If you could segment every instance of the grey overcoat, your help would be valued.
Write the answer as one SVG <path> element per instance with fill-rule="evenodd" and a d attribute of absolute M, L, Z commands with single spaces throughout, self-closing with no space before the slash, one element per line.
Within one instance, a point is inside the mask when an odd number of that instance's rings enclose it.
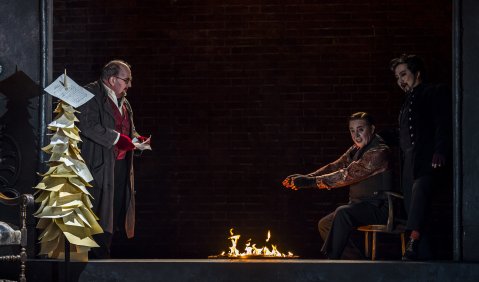
<path fill-rule="evenodd" d="M 118 134 L 115 130 L 115 123 L 113 111 L 108 100 L 109 98 L 102 82 L 99 80 L 84 86 L 87 90 L 94 94 L 93 98 L 78 108 L 77 116 L 80 122 L 78 124 L 82 141 L 81 145 L 81 154 L 93 177 L 91 193 L 94 198 L 93 203 L 93 210 L 99 218 L 99 222 L 104 231 L 113 234 L 114 170 L 115 160 L 113 143 L 114 143 Z M 135 212 L 134 181 L 132 150 L 125 155 L 130 165 L 129 168 L 129 181 L 127 188 L 125 206 L 126 215 L 124 227 L 128 238 L 134 237 Z M 125 98 L 125 104 L 129 114 L 131 127 L 130 137 L 138 136 L 135 130 L 133 120 L 133 115 L 131 107 Z"/>

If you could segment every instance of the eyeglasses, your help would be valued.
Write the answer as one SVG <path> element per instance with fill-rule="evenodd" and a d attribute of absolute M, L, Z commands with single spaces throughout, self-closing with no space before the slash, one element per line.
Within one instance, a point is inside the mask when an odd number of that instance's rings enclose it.
<path fill-rule="evenodd" d="M 132 78 L 128 78 L 124 79 L 126 78 L 120 78 L 122 77 L 115 76 L 115 77 L 124 81 L 127 85 L 132 82 Z"/>

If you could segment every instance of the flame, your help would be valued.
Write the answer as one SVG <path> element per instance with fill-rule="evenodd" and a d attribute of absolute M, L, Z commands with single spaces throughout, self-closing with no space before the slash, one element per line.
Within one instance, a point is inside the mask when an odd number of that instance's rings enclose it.
<path fill-rule="evenodd" d="M 231 228 L 230 231 L 231 236 L 227 239 L 230 239 L 233 246 L 229 247 L 230 250 L 228 254 L 230 256 L 235 256 L 239 255 L 239 250 L 236 248 L 237 244 L 238 239 L 239 241 L 240 235 L 234 235 L 233 230 L 233 228 Z"/>
<path fill-rule="evenodd" d="M 220 256 L 237 257 L 253 256 L 276 257 L 282 257 L 287 258 L 294 257 L 294 254 L 291 252 L 286 253 L 288 254 L 281 253 L 278 249 L 276 245 L 271 245 L 271 251 L 267 246 L 256 248 L 256 244 L 252 244 L 250 239 L 247 240 L 245 244 L 245 248 L 244 252 L 240 252 L 237 247 L 238 245 L 238 241 L 241 235 L 235 235 L 232 227 L 230 230 L 230 235 L 228 238 L 231 242 L 231 246 L 229 247 L 229 251 L 226 256 L 224 250 Z M 271 238 L 271 232 L 268 230 L 266 241 L 267 243 Z"/>

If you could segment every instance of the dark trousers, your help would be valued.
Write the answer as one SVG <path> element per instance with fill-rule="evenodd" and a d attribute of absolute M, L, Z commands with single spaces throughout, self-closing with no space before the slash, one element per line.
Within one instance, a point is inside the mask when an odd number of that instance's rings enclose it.
<path fill-rule="evenodd" d="M 416 179 L 414 179 L 414 174 L 413 170 L 414 164 L 414 156 L 412 150 L 405 150 L 403 155 L 404 159 L 403 160 L 401 184 L 404 197 L 405 208 L 408 215 L 408 220 L 406 228 L 408 230 L 414 230 L 423 231 L 430 206 L 432 187 L 432 175 L 426 175 Z"/>
<path fill-rule="evenodd" d="M 415 180 L 403 191 L 404 195 L 405 203 L 405 207 L 408 215 L 408 219 L 406 229 L 409 230 L 417 230 L 421 232 L 424 232 L 427 225 L 426 222 L 429 212 L 430 208 L 432 181 L 432 176 L 424 176 Z"/>
<path fill-rule="evenodd" d="M 412 152 L 405 151 L 404 157 L 404 161 L 402 169 L 402 184 L 401 184 L 404 196 L 404 201 L 405 207 L 408 217 L 406 228 L 409 231 L 415 230 L 419 231 L 421 235 L 418 248 L 418 259 L 430 259 L 432 255 L 429 245 L 429 227 L 428 220 L 431 206 L 432 192 L 434 184 L 433 174 L 427 175 L 414 179 L 413 174 L 413 156 Z"/>
<path fill-rule="evenodd" d="M 128 162 L 126 158 L 125 159 L 116 161 L 114 171 L 114 187 L 113 218 L 113 232 L 121 231 L 124 232 L 124 227 L 126 208 L 126 193 L 128 186 Z M 90 254 L 90 258 L 99 259 L 106 259 L 110 258 L 110 252 L 113 234 L 106 232 L 105 233 L 94 235 L 94 239 L 101 247 L 91 249 Z"/>
<path fill-rule="evenodd" d="M 350 239 L 351 232 L 361 225 L 378 224 L 386 224 L 388 213 L 388 208 L 384 201 L 379 200 L 371 202 L 367 201 L 362 202 L 352 203 L 338 207 L 334 212 L 322 218 L 318 224 L 319 231 L 324 243 L 321 251 L 331 259 L 356 259 L 364 257 L 356 246 Z"/>

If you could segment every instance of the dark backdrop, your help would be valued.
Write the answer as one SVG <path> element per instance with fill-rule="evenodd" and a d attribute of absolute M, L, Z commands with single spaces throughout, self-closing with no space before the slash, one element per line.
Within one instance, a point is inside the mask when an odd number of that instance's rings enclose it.
<path fill-rule="evenodd" d="M 54 0 L 53 62 L 55 78 L 66 67 L 70 76 L 81 84 L 97 79 L 102 65 L 111 59 L 120 58 L 132 64 L 134 81 L 128 96 L 135 110 L 136 126 L 140 133 L 152 136 L 153 151 L 144 153 L 136 162 L 137 206 L 137 226 L 135 240 L 116 239 L 114 249 L 114 256 L 136 258 L 203 258 L 227 249 L 229 229 L 262 245 L 268 229 L 282 252 L 289 250 L 303 257 L 318 258 L 321 241 L 316 227 L 318 219 L 335 209 L 337 205 L 347 201 L 347 188 L 328 191 L 287 191 L 281 187 L 282 178 L 293 173 L 307 173 L 337 158 L 351 143 L 345 118 L 355 111 L 368 111 L 376 117 L 379 130 L 395 126 L 402 95 L 388 69 L 388 61 L 404 52 L 422 55 L 429 67 L 432 80 L 451 84 L 451 3 L 447 0 L 368 0 L 364 1 L 344 0 L 232 0 L 228 1 L 172 0 L 118 0 L 112 1 Z M 451 195 L 448 191 L 434 205 L 433 221 L 442 227 L 435 237 L 442 245 L 437 251 L 440 258 L 450 258 Z"/>

